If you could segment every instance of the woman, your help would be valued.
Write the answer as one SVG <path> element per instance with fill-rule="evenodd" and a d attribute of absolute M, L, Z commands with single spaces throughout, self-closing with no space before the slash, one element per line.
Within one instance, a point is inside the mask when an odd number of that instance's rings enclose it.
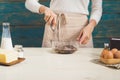
<path fill-rule="evenodd" d="M 45 14 L 44 19 L 46 22 L 45 30 L 44 34 L 43 43 L 43 47 L 51 47 L 51 40 L 53 40 L 53 34 L 54 36 L 52 29 L 50 28 L 51 24 L 53 27 L 56 26 L 58 17 L 58 15 L 62 13 L 60 21 L 61 20 L 62 22 L 60 24 L 60 32 L 61 32 L 60 36 L 59 36 L 61 40 L 76 40 L 78 41 L 80 45 L 78 45 L 81 47 L 93 47 L 92 37 L 92 33 L 94 29 L 94 28 L 98 23 L 102 15 L 102 0 L 92 0 L 92 9 L 90 17 L 90 20 L 88 20 L 87 15 L 89 15 L 88 8 L 88 7 L 90 0 L 51 0 L 50 4 L 50 8 L 47 7 L 43 5 L 38 2 L 40 0 L 26 0 L 25 7 L 26 5 L 26 8 L 35 13 Z M 80 44 L 85 44 L 83 45 Z"/>

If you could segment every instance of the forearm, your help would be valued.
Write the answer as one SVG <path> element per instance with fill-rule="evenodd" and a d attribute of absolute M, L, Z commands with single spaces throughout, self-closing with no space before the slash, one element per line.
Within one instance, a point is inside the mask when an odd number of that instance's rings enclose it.
<path fill-rule="evenodd" d="M 92 33 L 94 29 L 95 25 L 96 27 L 96 22 L 93 18 L 92 20 L 90 20 L 87 26 L 85 27 L 87 27 L 89 32 Z"/>
<path fill-rule="evenodd" d="M 26 8 L 32 12 L 37 13 L 39 13 L 39 9 L 42 5 L 38 2 L 40 0 L 26 0 L 25 5 Z"/>
<path fill-rule="evenodd" d="M 90 17 L 90 21 L 93 20 L 97 21 L 96 22 L 96 26 L 97 25 L 101 18 L 102 14 L 102 0 L 92 0 L 92 9 Z"/>

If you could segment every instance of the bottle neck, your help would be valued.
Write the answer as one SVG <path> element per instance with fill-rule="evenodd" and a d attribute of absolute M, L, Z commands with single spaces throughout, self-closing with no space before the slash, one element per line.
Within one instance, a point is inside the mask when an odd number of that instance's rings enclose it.
<path fill-rule="evenodd" d="M 8 25 L 3 25 L 3 28 L 2 37 L 6 38 L 10 38 L 11 37 L 10 32 L 10 26 Z"/>
<path fill-rule="evenodd" d="M 110 50 L 109 44 L 107 43 L 104 44 L 104 49 Z"/>

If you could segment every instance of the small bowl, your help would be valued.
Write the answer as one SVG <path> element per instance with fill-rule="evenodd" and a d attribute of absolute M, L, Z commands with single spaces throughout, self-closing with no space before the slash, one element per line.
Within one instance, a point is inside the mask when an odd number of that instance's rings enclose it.
<path fill-rule="evenodd" d="M 52 46 L 53 50 L 57 53 L 64 54 L 71 54 L 75 52 L 76 50 L 77 52 L 78 46 L 78 42 L 76 41 L 52 41 Z"/>

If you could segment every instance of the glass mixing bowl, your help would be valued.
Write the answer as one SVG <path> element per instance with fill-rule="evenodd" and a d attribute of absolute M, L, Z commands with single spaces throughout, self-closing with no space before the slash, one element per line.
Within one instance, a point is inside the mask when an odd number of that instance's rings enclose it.
<path fill-rule="evenodd" d="M 53 50 L 57 53 L 64 54 L 70 54 L 75 52 L 76 50 L 77 52 L 78 46 L 78 42 L 76 41 L 52 41 L 52 46 Z"/>

